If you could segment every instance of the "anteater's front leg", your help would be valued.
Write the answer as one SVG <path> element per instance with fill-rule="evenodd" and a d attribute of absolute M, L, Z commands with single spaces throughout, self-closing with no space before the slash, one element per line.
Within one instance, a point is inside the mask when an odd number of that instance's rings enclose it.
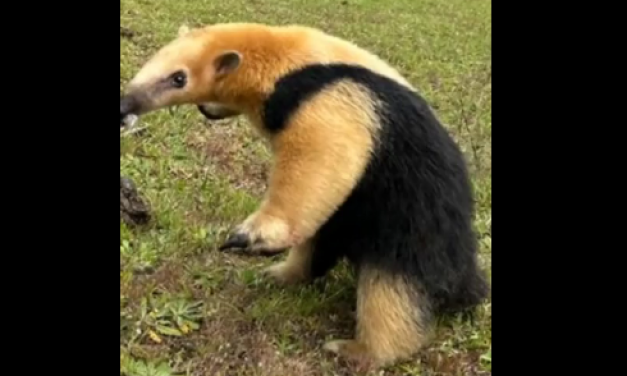
<path fill-rule="evenodd" d="M 346 199 L 361 177 L 369 161 L 373 140 L 372 131 L 373 123 L 370 111 L 356 109 L 354 103 L 338 96 L 335 91 L 342 88 L 338 85 L 302 106 L 301 110 L 293 116 L 289 124 L 271 140 L 274 157 L 274 164 L 271 172 L 268 191 L 259 209 L 236 227 L 220 249 L 224 250 L 239 249 L 260 253 L 277 253 L 301 244 L 312 238 L 318 230 Z M 343 89 L 346 93 L 346 83 Z"/>

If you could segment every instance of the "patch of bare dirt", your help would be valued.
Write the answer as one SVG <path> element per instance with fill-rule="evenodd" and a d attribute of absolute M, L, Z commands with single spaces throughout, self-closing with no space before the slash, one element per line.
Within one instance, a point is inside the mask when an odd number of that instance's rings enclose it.
<path fill-rule="evenodd" d="M 188 145 L 202 152 L 206 157 L 207 162 L 216 169 L 216 172 L 225 177 L 237 189 L 243 189 L 255 195 L 261 195 L 266 188 L 267 173 L 269 166 L 268 155 L 264 153 L 262 142 L 246 124 L 241 123 L 241 119 L 218 122 L 213 122 L 208 125 L 209 129 L 195 132 L 191 132 L 187 140 Z"/>
<path fill-rule="evenodd" d="M 150 294 L 156 288 L 170 292 L 185 291 L 189 282 L 189 278 L 182 263 L 174 262 L 167 262 L 149 274 L 141 275 L 135 275 L 131 283 L 125 284 L 121 286 L 121 293 L 127 297 L 128 301 L 138 304 L 142 298 Z"/>
<path fill-rule="evenodd" d="M 444 352 L 436 350 L 431 351 L 427 350 L 422 356 L 422 360 L 426 367 L 430 371 L 429 376 L 436 376 L 460 375 L 469 376 L 490 376 L 491 372 L 481 371 L 480 366 L 480 353 L 471 351 L 455 352 Z"/>
<path fill-rule="evenodd" d="M 211 338 L 211 342 L 214 348 L 204 351 L 204 356 L 195 362 L 194 375 L 223 375 L 227 374 L 265 376 L 288 375 L 308 376 L 321 375 L 312 359 L 282 356 L 273 343 L 273 338 L 256 323 L 248 321 L 223 318 L 206 324 L 202 331 L 202 337 Z"/>

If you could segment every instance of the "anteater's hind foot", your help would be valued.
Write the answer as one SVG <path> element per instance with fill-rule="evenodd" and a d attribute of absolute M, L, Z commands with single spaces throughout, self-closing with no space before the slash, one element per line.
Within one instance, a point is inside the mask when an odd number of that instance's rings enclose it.
<path fill-rule="evenodd" d="M 279 262 L 268 267 L 263 270 L 263 274 L 264 274 L 270 277 L 279 284 L 284 285 L 288 285 L 302 283 L 309 281 L 311 277 L 311 262 L 313 249 L 310 241 L 308 241 L 290 250 L 285 261 Z"/>

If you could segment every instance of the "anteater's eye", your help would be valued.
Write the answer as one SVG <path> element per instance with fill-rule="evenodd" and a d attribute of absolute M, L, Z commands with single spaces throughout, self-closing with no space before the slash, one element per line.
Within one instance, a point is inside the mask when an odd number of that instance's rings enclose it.
<path fill-rule="evenodd" d="M 181 71 L 178 71 L 171 75 L 170 79 L 171 81 L 172 86 L 176 87 L 177 88 L 181 88 L 185 86 L 187 81 L 187 78 L 185 73 Z"/>

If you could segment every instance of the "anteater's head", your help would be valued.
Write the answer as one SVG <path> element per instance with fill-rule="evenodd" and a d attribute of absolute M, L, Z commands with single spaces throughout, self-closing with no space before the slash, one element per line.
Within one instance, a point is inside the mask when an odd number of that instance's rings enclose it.
<path fill-rule="evenodd" d="M 244 56 L 239 50 L 229 48 L 230 43 L 219 40 L 221 33 L 206 29 L 189 30 L 185 25 L 179 29 L 179 36 L 161 49 L 145 63 L 128 84 L 120 102 L 120 118 L 122 125 L 129 119 L 157 110 L 173 106 L 190 104 L 197 105 L 202 113 L 208 118 L 217 119 L 238 115 L 241 111 L 234 105 L 225 100 L 228 96 L 223 95 L 225 90 L 223 82 L 236 73 L 241 67 Z"/>

